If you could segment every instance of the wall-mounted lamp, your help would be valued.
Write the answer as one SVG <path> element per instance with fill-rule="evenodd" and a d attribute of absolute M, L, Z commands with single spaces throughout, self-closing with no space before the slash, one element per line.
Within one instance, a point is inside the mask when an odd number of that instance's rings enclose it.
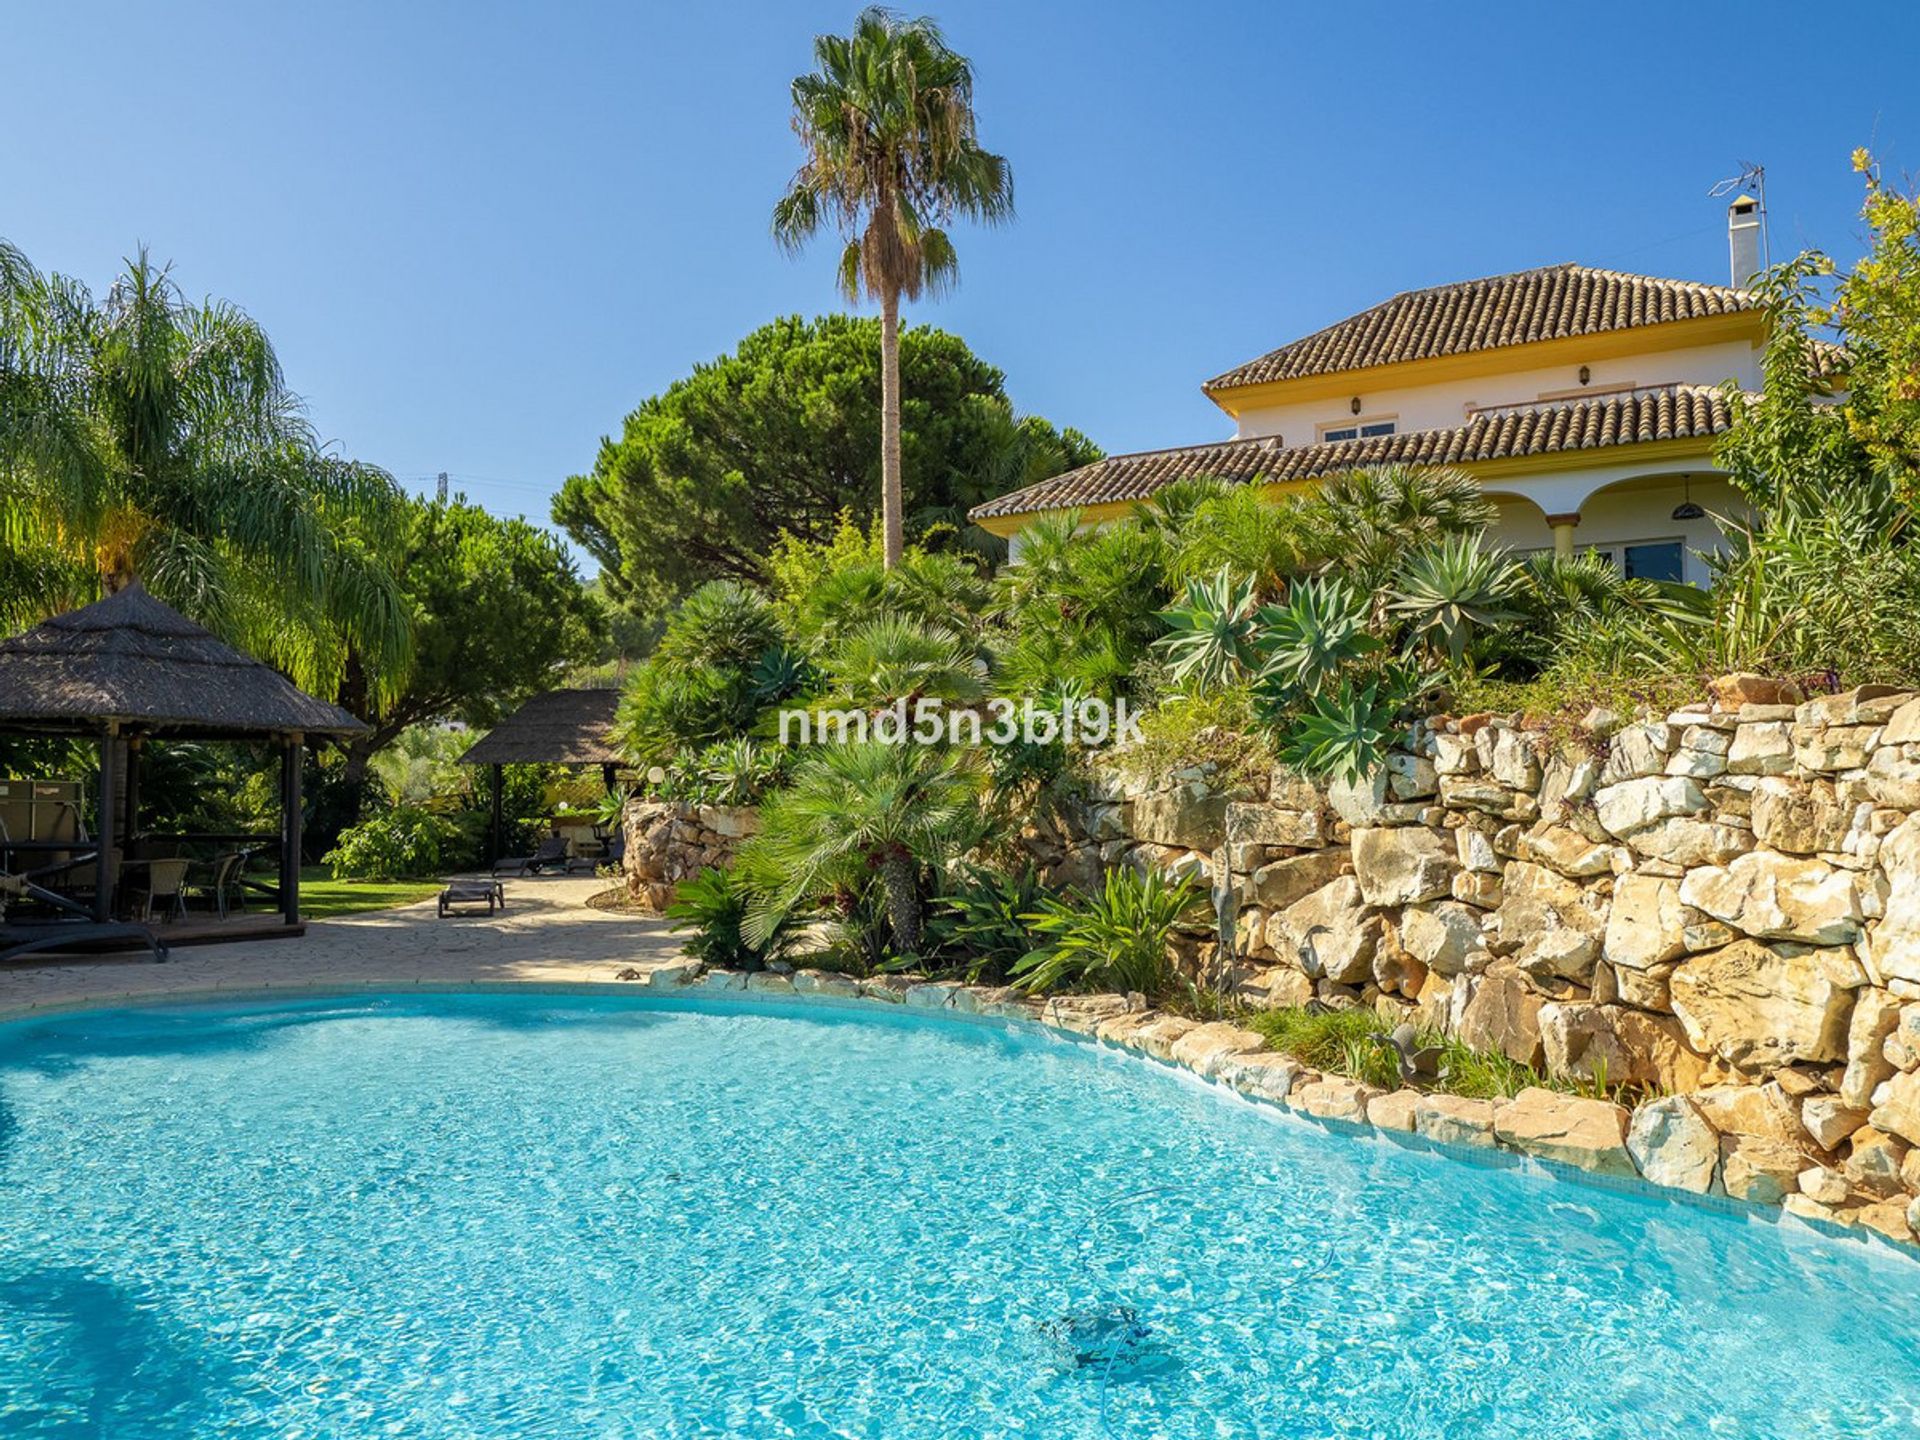
<path fill-rule="evenodd" d="M 1682 477 L 1685 487 L 1685 497 L 1680 505 L 1676 506 L 1671 513 L 1671 518 L 1676 521 L 1690 521 L 1705 518 L 1706 513 L 1702 507 L 1690 499 L 1690 475 Z"/>
<path fill-rule="evenodd" d="M 1590 366 L 1582 365 L 1579 369 L 1578 374 L 1579 383 L 1583 386 L 1589 385 L 1591 378 Z"/>
<path fill-rule="evenodd" d="M 1362 410 L 1362 401 L 1360 397 L 1356 396 L 1350 400 L 1350 413 L 1358 417 Z"/>

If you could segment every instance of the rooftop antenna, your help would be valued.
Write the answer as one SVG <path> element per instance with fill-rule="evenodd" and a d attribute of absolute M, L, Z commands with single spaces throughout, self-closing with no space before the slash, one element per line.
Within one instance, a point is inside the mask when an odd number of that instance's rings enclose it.
<path fill-rule="evenodd" d="M 1740 171 L 1736 176 L 1725 179 L 1710 187 L 1708 198 L 1723 198 L 1737 192 L 1751 192 L 1758 201 L 1761 234 L 1762 270 L 1771 268 L 1770 243 L 1765 192 L 1765 166 L 1741 160 Z"/>

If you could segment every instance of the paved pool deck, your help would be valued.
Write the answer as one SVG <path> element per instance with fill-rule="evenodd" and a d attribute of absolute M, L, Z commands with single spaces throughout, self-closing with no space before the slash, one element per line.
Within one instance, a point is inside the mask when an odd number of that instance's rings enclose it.
<path fill-rule="evenodd" d="M 154 964 L 146 954 L 39 956 L 0 965 L 0 1020 L 44 1011 L 143 1000 L 243 993 L 462 987 L 472 985 L 615 983 L 623 970 L 647 971 L 679 959 L 680 943 L 663 920 L 593 909 L 586 901 L 609 886 L 599 878 L 539 876 L 504 880 L 508 908 L 491 916 L 466 911 L 440 920 L 434 900 L 309 924 L 305 936 L 174 948 L 166 964 Z"/>

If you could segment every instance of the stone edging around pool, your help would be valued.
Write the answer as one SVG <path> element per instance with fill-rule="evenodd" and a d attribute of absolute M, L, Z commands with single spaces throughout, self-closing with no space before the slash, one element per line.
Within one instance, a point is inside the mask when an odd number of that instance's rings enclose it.
<path fill-rule="evenodd" d="M 690 958 L 625 969 L 610 980 L 329 981 L 322 977 L 267 986 L 245 983 L 134 991 L 0 1011 L 0 1023 L 86 1010 L 147 1005 L 381 993 L 550 992 L 632 993 L 639 990 L 687 998 L 814 1002 L 843 1012 L 893 1008 L 965 1021 L 1022 1024 L 1167 1065 L 1254 1103 L 1311 1120 L 1334 1133 L 1367 1134 L 1479 1165 L 1535 1164 L 1558 1179 L 1690 1204 L 1749 1219 L 1777 1221 L 1789 1214 L 1824 1235 L 1861 1242 L 1912 1259 L 1917 1248 L 1863 1225 L 1842 1225 L 1784 1207 L 1664 1185 L 1643 1175 L 1628 1142 L 1624 1107 L 1536 1087 L 1500 1102 L 1403 1089 L 1389 1092 L 1347 1077 L 1325 1075 L 1266 1047 L 1264 1037 L 1226 1022 L 1195 1022 L 1113 994 L 1035 998 L 1014 989 L 889 975 L 860 979 L 814 969 L 785 974 L 708 969 Z"/>

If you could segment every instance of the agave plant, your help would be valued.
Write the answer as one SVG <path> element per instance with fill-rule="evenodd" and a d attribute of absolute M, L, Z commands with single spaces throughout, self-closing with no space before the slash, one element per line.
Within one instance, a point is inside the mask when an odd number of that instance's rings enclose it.
<path fill-rule="evenodd" d="M 1397 685 L 1377 679 L 1360 685 L 1344 678 L 1331 692 L 1312 696 L 1302 713 L 1284 729 L 1279 748 L 1282 761 L 1304 775 L 1353 782 L 1361 781 L 1380 765 L 1396 732 L 1396 717 L 1403 700 Z"/>
<path fill-rule="evenodd" d="M 1461 666 L 1479 633 L 1521 618 L 1512 601 L 1520 579 L 1517 567 L 1504 551 L 1483 547 L 1472 534 L 1451 534 L 1413 553 L 1404 564 L 1386 607 L 1389 614 L 1405 618 L 1407 649 L 1445 655 L 1454 668 Z"/>
<path fill-rule="evenodd" d="M 1259 646 L 1263 659 L 1256 677 L 1255 692 L 1264 710 L 1281 710 L 1326 684 L 1346 663 L 1377 652 L 1382 643 L 1367 630 L 1368 608 L 1365 598 L 1347 581 L 1336 579 L 1314 579 L 1295 584 L 1285 603 L 1263 607 L 1258 613 Z"/>
<path fill-rule="evenodd" d="M 1189 580 L 1183 603 L 1158 613 L 1171 632 L 1155 642 L 1155 648 L 1165 651 L 1169 661 L 1169 679 L 1182 690 L 1201 691 L 1219 688 L 1242 677 L 1259 663 L 1255 642 L 1255 582 L 1250 578 L 1236 581 L 1224 567 L 1210 580 Z"/>

